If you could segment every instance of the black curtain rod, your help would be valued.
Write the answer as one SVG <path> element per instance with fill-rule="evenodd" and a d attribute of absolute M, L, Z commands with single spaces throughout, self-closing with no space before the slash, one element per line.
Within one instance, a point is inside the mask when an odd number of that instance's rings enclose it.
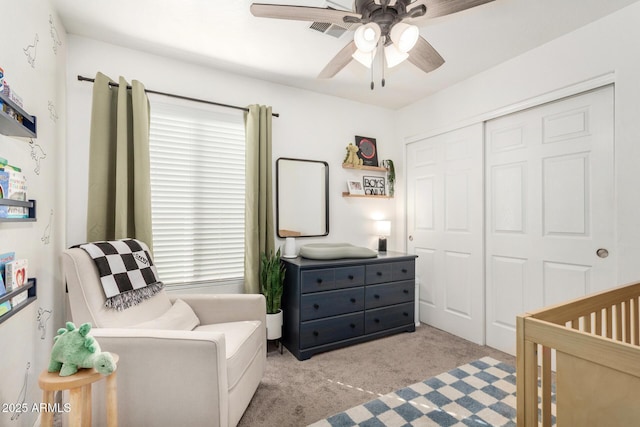
<path fill-rule="evenodd" d="M 241 107 L 227 104 L 219 103 L 211 101 L 179 95 L 168 93 L 151 90 L 145 88 L 145 92 L 155 94 L 186 100 L 203 103 L 229 108 L 242 110 L 248 113 L 249 109 L 245 107 Z M 95 82 L 95 79 L 82 76 L 78 75 L 77 77 L 79 81 Z M 110 82 L 109 85 L 115 87 L 119 87 L 119 83 Z M 279 117 L 279 113 L 272 113 L 272 117 Z M 131 86 L 127 86 L 127 89 L 131 89 Z"/>

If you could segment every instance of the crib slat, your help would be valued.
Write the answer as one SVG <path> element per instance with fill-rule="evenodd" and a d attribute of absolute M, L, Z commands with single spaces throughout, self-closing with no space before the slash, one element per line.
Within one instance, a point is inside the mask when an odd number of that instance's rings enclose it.
<path fill-rule="evenodd" d="M 613 333 L 612 324 L 613 324 L 612 317 L 612 311 L 613 307 L 605 307 L 606 321 L 606 337 L 611 338 L 613 337 Z"/>
<path fill-rule="evenodd" d="M 615 319 L 616 340 L 621 342 L 623 338 L 622 333 L 623 322 L 622 321 L 622 310 L 621 303 L 617 303 L 616 305 L 615 303 L 615 310 L 616 314 Z"/>
<path fill-rule="evenodd" d="M 636 345 L 640 345 L 640 333 L 638 333 L 638 329 L 640 329 L 640 318 L 637 316 L 640 315 L 640 310 L 638 310 L 638 297 L 631 300 L 633 303 L 633 343 Z"/>
<path fill-rule="evenodd" d="M 584 331 L 588 333 L 591 333 L 591 326 L 592 318 L 592 314 L 590 314 L 583 316 Z"/>
<path fill-rule="evenodd" d="M 625 301 L 624 304 L 624 322 L 625 326 L 624 335 L 624 339 L 626 343 L 631 343 L 631 321 L 630 316 L 631 318 L 631 312 L 630 301 Z"/>
<path fill-rule="evenodd" d="M 542 427 L 552 427 L 551 398 L 551 348 L 542 346 L 542 351 L 541 382 L 541 397 Z"/>
<path fill-rule="evenodd" d="M 595 331 L 596 335 L 601 336 L 602 336 L 602 310 L 599 310 L 595 312 L 596 329 Z"/>

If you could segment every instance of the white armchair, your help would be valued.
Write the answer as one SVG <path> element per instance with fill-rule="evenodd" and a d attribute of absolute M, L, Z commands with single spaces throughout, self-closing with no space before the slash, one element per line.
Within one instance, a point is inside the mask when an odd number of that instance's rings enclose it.
<path fill-rule="evenodd" d="M 118 373 L 118 400 L 119 426 L 236 426 L 250 402 L 263 376 L 266 364 L 266 307 L 263 295 L 191 295 L 169 296 L 164 290 L 140 304 L 122 311 L 104 308 L 105 298 L 95 263 L 83 249 L 73 248 L 63 252 L 63 267 L 68 289 L 72 319 L 77 325 L 88 321 L 93 325 L 92 334 L 98 341 L 103 350 L 119 354 Z M 175 321 L 175 315 L 181 304 L 173 304 L 178 298 L 188 304 L 201 323 L 192 330 L 177 330 L 161 329 L 163 320 Z M 105 417 L 103 391 L 98 388 L 94 394 L 94 425 L 101 425 Z"/>

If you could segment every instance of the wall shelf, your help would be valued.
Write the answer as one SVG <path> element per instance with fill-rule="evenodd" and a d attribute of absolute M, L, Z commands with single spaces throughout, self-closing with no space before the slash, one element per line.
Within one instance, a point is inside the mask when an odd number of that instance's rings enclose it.
<path fill-rule="evenodd" d="M 27 298 L 26 300 L 11 308 L 11 310 L 0 316 L 0 324 L 4 322 L 8 319 L 22 310 L 32 303 L 37 299 L 36 284 L 36 278 L 30 278 L 25 285 L 19 288 L 0 296 L 0 303 L 5 303 L 3 302 L 9 301 L 16 296 L 23 293 L 27 292 Z"/>
<path fill-rule="evenodd" d="M 28 218 L 0 218 L 0 222 L 36 222 L 36 200 L 23 201 L 19 201 L 10 199 L 0 199 L 0 206 L 12 206 L 23 207 L 28 208 Z"/>
<path fill-rule="evenodd" d="M 8 98 L 4 94 L 0 93 L 0 100 L 18 113 L 23 116 L 23 122 L 21 123 L 0 108 L 0 133 L 9 136 L 27 137 L 36 138 L 37 134 L 37 130 L 36 117 L 30 115 L 22 108 Z"/>
<path fill-rule="evenodd" d="M 385 199 L 389 199 L 393 198 L 393 196 L 385 195 L 353 195 L 348 192 L 342 192 L 342 196 L 344 197 L 357 198 L 370 198 Z"/>
<path fill-rule="evenodd" d="M 355 166 L 343 163 L 342 166 L 345 169 L 359 170 L 366 171 L 387 172 L 387 169 L 383 167 L 367 166 Z"/>

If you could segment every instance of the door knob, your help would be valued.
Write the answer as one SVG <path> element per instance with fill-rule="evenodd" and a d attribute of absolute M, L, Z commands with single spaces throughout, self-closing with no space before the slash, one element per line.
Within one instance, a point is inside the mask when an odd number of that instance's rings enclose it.
<path fill-rule="evenodd" d="M 596 252 L 597 256 L 601 258 L 605 258 L 608 257 L 609 253 L 607 249 L 603 248 L 598 248 Z"/>
<path fill-rule="evenodd" d="M 410 240 L 408 241 L 413 241 L 413 236 L 411 235 L 409 235 L 408 239 Z"/>

